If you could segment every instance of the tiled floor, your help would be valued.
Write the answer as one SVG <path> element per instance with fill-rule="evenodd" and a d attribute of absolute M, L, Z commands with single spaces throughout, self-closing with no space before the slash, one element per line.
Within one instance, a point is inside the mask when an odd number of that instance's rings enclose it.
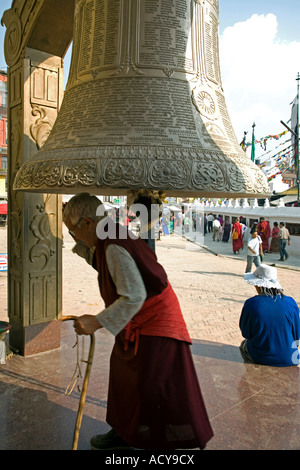
<path fill-rule="evenodd" d="M 287 449 L 300 449 L 299 437 L 300 425 L 299 368 L 274 368 L 242 363 L 238 347 L 207 341 L 195 340 L 192 349 L 199 380 L 214 431 L 214 438 L 207 444 L 207 450 L 236 450 L 257 449 L 264 450 Z M 60 350 L 29 357 L 14 356 L 0 370 L 0 450 L 66 450 L 71 449 L 80 394 L 76 386 L 70 397 L 64 394 L 75 370 L 77 357 L 77 347 L 73 348 L 76 341 L 71 322 L 63 322 L 62 327 L 62 345 Z M 110 430 L 105 421 L 108 374 L 108 358 L 112 343 L 111 336 L 102 331 L 97 335 L 96 348 L 79 437 L 78 450 L 90 450 L 89 440 L 92 435 Z M 89 348 L 89 338 L 84 339 L 85 358 Z M 86 366 L 81 365 L 83 375 Z M 80 338 L 80 351 L 82 346 Z"/>
<path fill-rule="evenodd" d="M 166 267 L 169 277 L 183 307 L 184 313 L 193 341 L 192 351 L 200 385 L 214 432 L 214 436 L 207 446 L 207 450 L 300 450 L 300 371 L 299 367 L 283 368 L 268 367 L 243 363 L 239 351 L 240 334 L 238 327 L 238 319 L 244 300 L 255 293 L 242 279 L 245 266 L 244 260 L 232 260 L 186 246 L 184 241 L 174 239 L 169 242 L 162 240 L 158 246 L 157 253 L 160 261 Z M 76 387 L 69 397 L 64 393 L 74 373 L 77 358 L 76 338 L 71 321 L 61 323 L 61 349 L 29 357 L 13 356 L 6 364 L 0 366 L 0 450 L 71 450 L 80 393 Z M 90 450 L 89 440 L 92 435 L 110 430 L 105 421 L 109 357 L 113 342 L 112 336 L 103 330 L 95 334 L 96 348 L 79 437 L 78 450 Z M 68 267 L 64 272 L 64 314 L 92 313 L 101 309 L 101 300 L 95 287 L 94 272 L 89 278 L 89 268 L 85 271 L 71 251 L 71 244 L 65 238 L 64 261 Z M 279 272 L 279 278 L 288 292 L 299 302 L 299 272 L 282 268 Z M 85 358 L 89 348 L 89 338 L 85 337 L 84 344 Z M 0 306 L 3 318 L 6 310 Z"/>
<path fill-rule="evenodd" d="M 72 449 L 73 434 L 75 426 L 80 394 L 76 385 L 71 395 L 67 396 L 65 392 L 76 368 L 77 358 L 76 336 L 72 326 L 72 322 L 63 322 L 61 326 L 61 349 L 25 358 L 15 355 L 9 360 L 5 366 L 0 366 L 0 450 L 65 450 Z M 78 449 L 89 449 L 89 438 L 96 433 L 109 430 L 109 426 L 105 423 L 107 382 L 107 358 L 111 349 L 112 339 L 108 334 L 101 333 L 101 341 L 97 342 L 88 391 L 84 408 L 84 414 L 81 427 Z M 89 337 L 84 337 L 84 357 L 86 358 L 89 347 Z M 82 359 L 82 339 L 79 339 L 79 358 Z M 85 364 L 80 362 L 83 376 L 85 369 Z M 82 386 L 82 379 L 78 382 Z"/>

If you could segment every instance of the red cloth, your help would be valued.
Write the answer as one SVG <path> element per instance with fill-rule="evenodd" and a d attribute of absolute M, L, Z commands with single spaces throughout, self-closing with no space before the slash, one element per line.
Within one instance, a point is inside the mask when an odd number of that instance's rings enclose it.
<path fill-rule="evenodd" d="M 269 223 L 267 221 L 263 221 L 257 224 L 257 231 L 260 236 L 262 240 L 262 247 L 263 251 L 269 251 L 269 239 L 271 235 L 271 231 Z"/>
<path fill-rule="evenodd" d="M 192 343 L 184 321 L 178 300 L 170 284 L 168 286 L 161 294 L 151 298 L 146 301 L 141 309 L 133 318 L 125 328 L 126 332 L 125 338 L 126 342 L 125 347 L 127 347 L 129 341 L 136 342 L 135 351 L 137 351 L 139 340 L 139 335 L 162 336 L 177 339 L 181 341 L 185 341 L 191 344 Z"/>
<path fill-rule="evenodd" d="M 238 238 L 236 239 L 232 239 L 233 248 L 233 252 L 237 252 L 238 251 L 244 246 L 243 241 L 242 224 L 241 224 L 238 222 L 237 222 L 233 225 L 232 229 L 232 233 L 233 233 L 235 229 L 238 233 Z"/>
<path fill-rule="evenodd" d="M 0 215 L 6 215 L 7 213 L 7 203 L 4 203 L 0 204 Z"/>
<path fill-rule="evenodd" d="M 278 253 L 279 251 L 279 240 L 278 236 L 279 232 L 279 228 L 275 226 L 274 225 L 272 232 L 272 238 L 271 240 L 269 252 L 272 253 Z"/>
<path fill-rule="evenodd" d="M 274 228 L 273 226 L 272 233 L 272 238 L 276 238 L 277 237 L 279 232 L 279 228 L 275 226 Z"/>
<path fill-rule="evenodd" d="M 124 331 L 117 335 L 111 357 L 107 413 L 107 422 L 128 444 L 143 449 L 161 449 L 165 450 L 180 449 L 204 448 L 206 444 L 212 437 L 213 433 L 199 385 L 189 345 L 184 342 L 169 338 L 150 336 L 141 336 L 137 356 L 134 350 L 134 345 L 130 342 L 128 350 L 124 352 L 125 335 Z"/>
<path fill-rule="evenodd" d="M 99 274 L 98 278 L 101 294 L 107 306 L 111 305 L 118 297 L 116 287 L 109 273 L 105 254 L 105 250 L 108 244 L 113 243 L 120 245 L 127 250 L 134 260 L 142 276 L 147 293 L 147 298 L 141 309 L 133 318 L 126 327 L 126 339 L 135 342 L 137 350 L 139 339 L 139 335 L 164 336 L 177 339 L 183 341 L 191 342 L 181 310 L 178 300 L 171 286 L 168 282 L 167 276 L 162 266 L 157 262 L 157 258 L 153 250 L 142 239 L 129 237 L 121 239 L 114 239 L 98 240 L 95 252 L 97 267 Z M 123 228 L 119 226 L 120 233 L 124 235 Z"/>

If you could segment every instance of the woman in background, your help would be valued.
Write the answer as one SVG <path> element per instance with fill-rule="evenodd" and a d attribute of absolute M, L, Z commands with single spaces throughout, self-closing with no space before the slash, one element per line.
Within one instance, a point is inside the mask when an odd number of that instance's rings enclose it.
<path fill-rule="evenodd" d="M 276 222 L 274 222 L 272 232 L 272 237 L 270 247 L 270 253 L 278 253 L 279 251 L 279 230 L 278 223 Z"/>
<path fill-rule="evenodd" d="M 232 239 L 233 251 L 235 255 L 237 251 L 239 254 L 239 250 L 243 248 L 244 244 L 243 243 L 243 230 L 242 232 L 243 225 L 238 221 L 234 223 L 232 230 Z"/>
<path fill-rule="evenodd" d="M 223 234 L 222 241 L 224 242 L 228 242 L 230 236 L 231 226 L 230 222 L 229 221 L 227 217 L 223 226 Z"/>

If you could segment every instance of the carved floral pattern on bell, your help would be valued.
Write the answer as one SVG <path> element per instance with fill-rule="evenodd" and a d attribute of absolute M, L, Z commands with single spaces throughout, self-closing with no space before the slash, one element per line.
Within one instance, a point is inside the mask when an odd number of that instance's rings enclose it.
<path fill-rule="evenodd" d="M 76 0 L 74 24 L 73 52 L 68 83 L 61 108 L 48 140 L 33 158 L 21 167 L 15 181 L 15 189 L 45 192 L 77 193 L 85 189 L 98 194 L 125 194 L 132 189 L 165 190 L 167 195 L 186 195 L 218 197 L 264 195 L 269 194 L 269 187 L 263 174 L 241 149 L 236 138 L 227 110 L 220 77 L 218 33 L 218 0 L 113 0 Z"/>

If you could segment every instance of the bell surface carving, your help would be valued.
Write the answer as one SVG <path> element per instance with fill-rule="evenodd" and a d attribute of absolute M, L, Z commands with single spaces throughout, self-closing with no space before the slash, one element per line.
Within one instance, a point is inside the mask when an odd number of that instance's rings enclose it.
<path fill-rule="evenodd" d="M 227 110 L 220 75 L 218 27 L 219 21 L 219 0 L 75 0 L 73 47 L 69 77 L 62 105 L 49 137 L 38 152 L 19 169 L 13 189 L 47 193 L 75 193 L 86 191 L 103 195 L 126 195 L 130 189 L 164 190 L 167 196 L 224 197 L 263 197 L 269 194 L 269 186 L 263 173 L 246 155 L 237 141 Z"/>

